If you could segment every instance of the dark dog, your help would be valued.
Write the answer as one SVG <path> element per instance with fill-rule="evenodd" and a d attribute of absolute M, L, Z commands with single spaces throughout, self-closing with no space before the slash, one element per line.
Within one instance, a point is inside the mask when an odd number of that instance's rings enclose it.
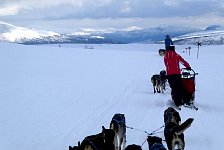
<path fill-rule="evenodd" d="M 163 94 L 165 89 L 166 91 L 166 83 L 167 81 L 166 76 L 166 72 L 167 71 L 163 70 L 159 72 L 161 73 L 159 74 L 155 74 L 151 77 L 151 81 L 153 85 L 153 86 L 154 93 L 160 93 L 162 92 Z"/>
<path fill-rule="evenodd" d="M 165 54 L 165 49 L 159 49 L 158 51 L 160 56 L 164 56 Z"/>
<path fill-rule="evenodd" d="M 151 81 L 153 85 L 153 86 L 154 93 L 158 92 L 156 93 L 161 93 L 161 88 L 162 90 L 161 85 L 160 81 L 161 83 L 160 79 L 160 75 L 156 74 L 155 74 L 151 77 Z"/>
<path fill-rule="evenodd" d="M 148 136 L 147 140 L 149 148 L 149 150 L 166 150 L 166 148 L 164 146 L 162 142 L 162 138 L 161 138 L 154 136 Z"/>
<path fill-rule="evenodd" d="M 162 92 L 163 94 L 164 90 L 166 90 L 166 84 L 167 80 L 166 76 L 166 72 L 167 71 L 163 70 L 161 71 L 160 72 L 160 84 Z"/>
<path fill-rule="evenodd" d="M 193 118 L 191 118 L 187 119 L 184 123 L 181 124 L 181 119 L 179 114 L 174 108 L 168 107 L 164 112 L 164 119 L 165 125 L 164 134 L 168 149 L 169 150 L 175 150 L 176 145 L 177 146 L 179 150 L 184 150 L 185 145 L 184 136 L 183 132 L 188 128 L 189 128 L 192 122 L 193 122 Z"/>
<path fill-rule="evenodd" d="M 126 150 L 142 150 L 141 146 L 133 144 L 132 145 L 128 145 L 125 149 Z"/>
<path fill-rule="evenodd" d="M 69 150 L 114 150 L 115 148 L 113 142 L 114 144 L 114 138 L 115 134 L 114 130 L 110 129 L 105 129 L 105 127 L 102 127 L 102 132 L 98 134 L 85 137 L 83 141 L 78 143 L 78 146 L 74 146 L 74 147 L 69 146 Z"/>
<path fill-rule="evenodd" d="M 110 129 L 113 129 L 115 132 L 115 136 L 114 141 L 115 149 L 117 150 L 121 150 L 121 146 L 123 145 L 123 148 L 122 149 L 124 150 L 126 146 L 126 125 L 125 118 L 124 114 L 118 114 L 120 113 L 116 114 L 115 114 L 112 119 L 110 125 Z M 119 139 L 119 144 L 118 142 Z"/>

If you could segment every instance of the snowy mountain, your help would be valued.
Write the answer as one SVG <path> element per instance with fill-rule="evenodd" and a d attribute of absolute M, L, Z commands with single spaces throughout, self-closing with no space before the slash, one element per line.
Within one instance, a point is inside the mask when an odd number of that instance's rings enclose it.
<path fill-rule="evenodd" d="M 219 25 L 213 25 L 209 26 L 204 30 L 195 28 L 172 26 L 163 26 L 152 28 L 143 29 L 135 26 L 131 26 L 120 30 L 112 28 L 108 28 L 104 30 L 96 30 L 84 28 L 76 32 L 70 33 L 58 33 L 50 31 L 46 31 L 22 27 L 18 27 L 13 25 L 2 22 L 0 22 L 0 41 L 4 41 L 25 44 L 42 44 L 65 43 L 93 43 L 97 44 L 106 43 L 110 43 L 114 44 L 119 43 L 163 43 L 164 38 L 168 33 L 172 37 L 175 44 L 194 44 L 200 41 L 204 45 L 209 45 L 213 44 L 216 45 L 223 44 L 224 27 Z"/>
<path fill-rule="evenodd" d="M 220 25 L 212 25 L 208 26 L 205 30 L 224 30 L 224 26 Z"/>
<path fill-rule="evenodd" d="M 224 29 L 220 30 L 221 29 L 217 30 L 216 29 L 214 30 L 206 30 L 202 32 L 197 32 L 180 36 L 173 38 L 174 43 L 177 44 L 196 44 L 198 41 L 201 42 L 202 45 L 219 45 L 224 44 Z"/>
<path fill-rule="evenodd" d="M 56 33 L 57 32 L 39 30 L 26 28 L 24 27 L 18 27 L 7 23 L 1 22 L 0 23 L 0 41 L 15 42 L 15 43 L 28 44 L 46 44 L 51 43 L 49 44 L 56 43 L 118 43 L 113 41 L 112 41 L 100 36 L 93 35 L 89 33 L 85 32 L 85 33 L 62 34 Z"/>
<path fill-rule="evenodd" d="M 60 34 L 50 31 L 46 31 L 40 30 L 30 29 L 22 27 L 18 27 L 13 25 L 2 22 L 0 22 L 0 40 L 5 41 L 20 43 L 20 42 L 25 41 L 37 39 L 48 38 L 56 36 L 59 36 Z"/>
<path fill-rule="evenodd" d="M 171 37 L 174 37 L 189 33 L 191 33 L 201 31 L 200 29 L 192 28 L 181 27 L 175 26 L 161 26 L 159 27 L 143 29 L 140 29 L 128 31 L 119 31 L 115 32 L 112 34 L 104 34 L 104 36 L 109 38 L 112 39 L 116 39 L 121 42 L 124 43 L 152 43 L 160 41 L 164 39 L 167 34 L 171 35 Z"/>

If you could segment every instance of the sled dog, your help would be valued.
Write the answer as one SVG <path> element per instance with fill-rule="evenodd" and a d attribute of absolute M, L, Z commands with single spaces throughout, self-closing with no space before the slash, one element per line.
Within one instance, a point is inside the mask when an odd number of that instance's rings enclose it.
<path fill-rule="evenodd" d="M 163 144 L 162 142 L 162 138 L 155 136 L 148 136 L 147 140 L 149 148 L 149 150 L 166 150 L 166 149 Z"/>
<path fill-rule="evenodd" d="M 115 136 L 114 140 L 115 150 L 121 150 L 121 145 L 122 147 L 123 145 L 122 150 L 124 150 L 126 146 L 126 125 L 125 118 L 124 114 L 117 113 L 119 114 L 115 114 L 112 119 L 110 125 L 110 129 L 113 129 L 115 132 Z"/>
<path fill-rule="evenodd" d="M 151 77 L 151 81 L 153 85 L 153 86 L 154 93 L 158 92 L 156 93 L 161 93 L 161 88 L 162 90 L 160 80 L 160 75 L 156 74 L 155 74 Z"/>
<path fill-rule="evenodd" d="M 167 81 L 166 76 L 166 72 L 167 71 L 164 70 L 160 71 L 160 83 L 162 94 L 164 91 L 165 89 L 166 91 L 166 83 Z"/>
<path fill-rule="evenodd" d="M 81 143 L 81 145 L 79 145 L 80 149 L 81 150 L 114 150 L 115 146 L 114 148 L 114 138 L 115 134 L 114 130 L 110 129 L 105 129 L 104 125 L 102 128 L 102 132 L 98 134 L 94 135 L 91 135 L 84 138 L 84 139 Z M 77 150 L 79 150 L 78 148 Z"/>
<path fill-rule="evenodd" d="M 164 134 L 168 149 L 169 150 L 175 150 L 176 145 L 179 150 L 184 150 L 185 146 L 184 136 L 183 132 L 188 128 L 189 128 L 192 122 L 193 122 L 193 118 L 191 118 L 187 119 L 184 123 L 181 123 L 181 119 L 179 114 L 174 108 L 168 107 L 164 112 L 164 121 L 165 123 Z"/>

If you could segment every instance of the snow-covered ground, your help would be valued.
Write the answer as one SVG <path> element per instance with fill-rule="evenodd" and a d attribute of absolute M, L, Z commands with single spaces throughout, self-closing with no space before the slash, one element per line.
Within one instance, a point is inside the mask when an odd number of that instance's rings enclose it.
<path fill-rule="evenodd" d="M 164 94 L 154 94 L 150 79 L 153 74 L 158 73 L 165 68 L 162 57 L 158 55 L 158 49 L 163 48 L 165 45 L 136 44 L 120 45 L 91 45 L 92 49 L 85 49 L 86 45 L 71 45 L 45 45 L 29 46 L 6 43 L 0 43 L 0 150 L 67 150 L 69 145 L 74 146 L 78 141 L 82 141 L 84 137 L 101 132 L 101 126 L 109 127 L 111 119 L 115 113 L 125 113 L 127 126 L 135 128 L 134 130 L 127 128 L 127 144 L 135 144 L 142 145 L 143 150 L 148 150 L 148 144 L 143 142 L 147 139 L 147 134 L 138 130 L 146 131 L 150 133 L 163 125 L 163 112 L 168 106 L 167 102 L 170 100 L 170 91 L 168 88 Z M 186 130 L 185 134 L 186 150 L 216 150 L 224 147 L 223 138 L 223 129 L 224 123 L 223 118 L 224 112 L 223 89 L 224 81 L 222 80 L 224 61 L 224 46 L 204 46 L 200 47 L 199 56 L 197 59 L 197 47 L 192 46 L 191 55 L 184 53 L 186 46 L 181 46 L 177 45 L 177 52 L 187 60 L 195 71 L 200 74 L 196 77 L 196 104 L 200 109 L 197 111 L 186 108 L 182 108 L 179 112 L 183 121 L 190 117 L 195 119 L 190 128 Z M 156 135 L 164 138 L 161 128 Z"/>

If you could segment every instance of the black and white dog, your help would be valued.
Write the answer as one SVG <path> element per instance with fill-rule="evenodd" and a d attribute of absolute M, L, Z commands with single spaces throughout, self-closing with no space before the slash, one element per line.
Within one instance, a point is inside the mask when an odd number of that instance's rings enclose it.
<path fill-rule="evenodd" d="M 164 92 L 165 89 L 166 91 L 166 84 L 167 80 L 166 76 L 166 72 L 167 71 L 164 70 L 160 71 L 160 81 L 162 93 Z"/>
<path fill-rule="evenodd" d="M 154 136 L 148 136 L 147 140 L 149 148 L 149 150 L 166 150 L 166 149 L 163 144 L 162 142 L 162 138 Z"/>
<path fill-rule="evenodd" d="M 174 108 L 168 107 L 164 112 L 164 119 L 165 125 L 164 134 L 168 149 L 169 150 L 175 150 L 176 145 L 178 149 L 179 150 L 184 150 L 185 146 L 184 136 L 183 132 L 188 128 L 189 128 L 192 122 L 193 122 L 193 118 L 191 118 L 187 119 L 184 123 L 181 124 L 181 119 L 179 114 Z"/>
<path fill-rule="evenodd" d="M 114 140 L 115 150 L 121 150 L 121 146 L 123 145 L 122 150 L 124 150 L 126 146 L 126 125 L 125 118 L 124 114 L 123 114 L 117 113 L 119 114 L 115 114 L 112 119 L 110 125 L 110 129 L 113 129 L 115 132 L 115 136 Z"/>
<path fill-rule="evenodd" d="M 161 75 L 155 74 L 151 77 L 151 81 L 153 85 L 153 86 L 154 93 L 158 92 L 156 93 L 161 93 L 161 87 L 160 80 L 160 76 Z"/>
<path fill-rule="evenodd" d="M 114 138 L 115 134 L 114 130 L 110 129 L 106 129 L 103 125 L 102 127 L 102 132 L 98 134 L 92 135 L 85 137 L 81 144 L 78 141 L 78 146 L 73 146 L 75 147 L 69 146 L 69 150 L 114 150 Z"/>
<path fill-rule="evenodd" d="M 166 83 L 167 81 L 166 76 L 166 72 L 167 71 L 163 70 L 159 72 L 161 73 L 159 74 L 154 74 L 151 78 L 151 83 L 152 81 L 154 93 L 160 93 L 162 92 L 163 94 L 166 89 Z"/>
<path fill-rule="evenodd" d="M 160 56 L 164 56 L 166 51 L 164 50 L 166 49 L 159 49 L 158 52 Z"/>
<path fill-rule="evenodd" d="M 161 138 L 154 136 L 148 136 L 147 139 L 149 150 L 166 150 L 166 149 L 163 144 L 162 142 L 162 138 Z M 139 145 L 131 144 L 133 145 L 128 145 L 125 150 L 142 150 L 141 146 Z"/>

